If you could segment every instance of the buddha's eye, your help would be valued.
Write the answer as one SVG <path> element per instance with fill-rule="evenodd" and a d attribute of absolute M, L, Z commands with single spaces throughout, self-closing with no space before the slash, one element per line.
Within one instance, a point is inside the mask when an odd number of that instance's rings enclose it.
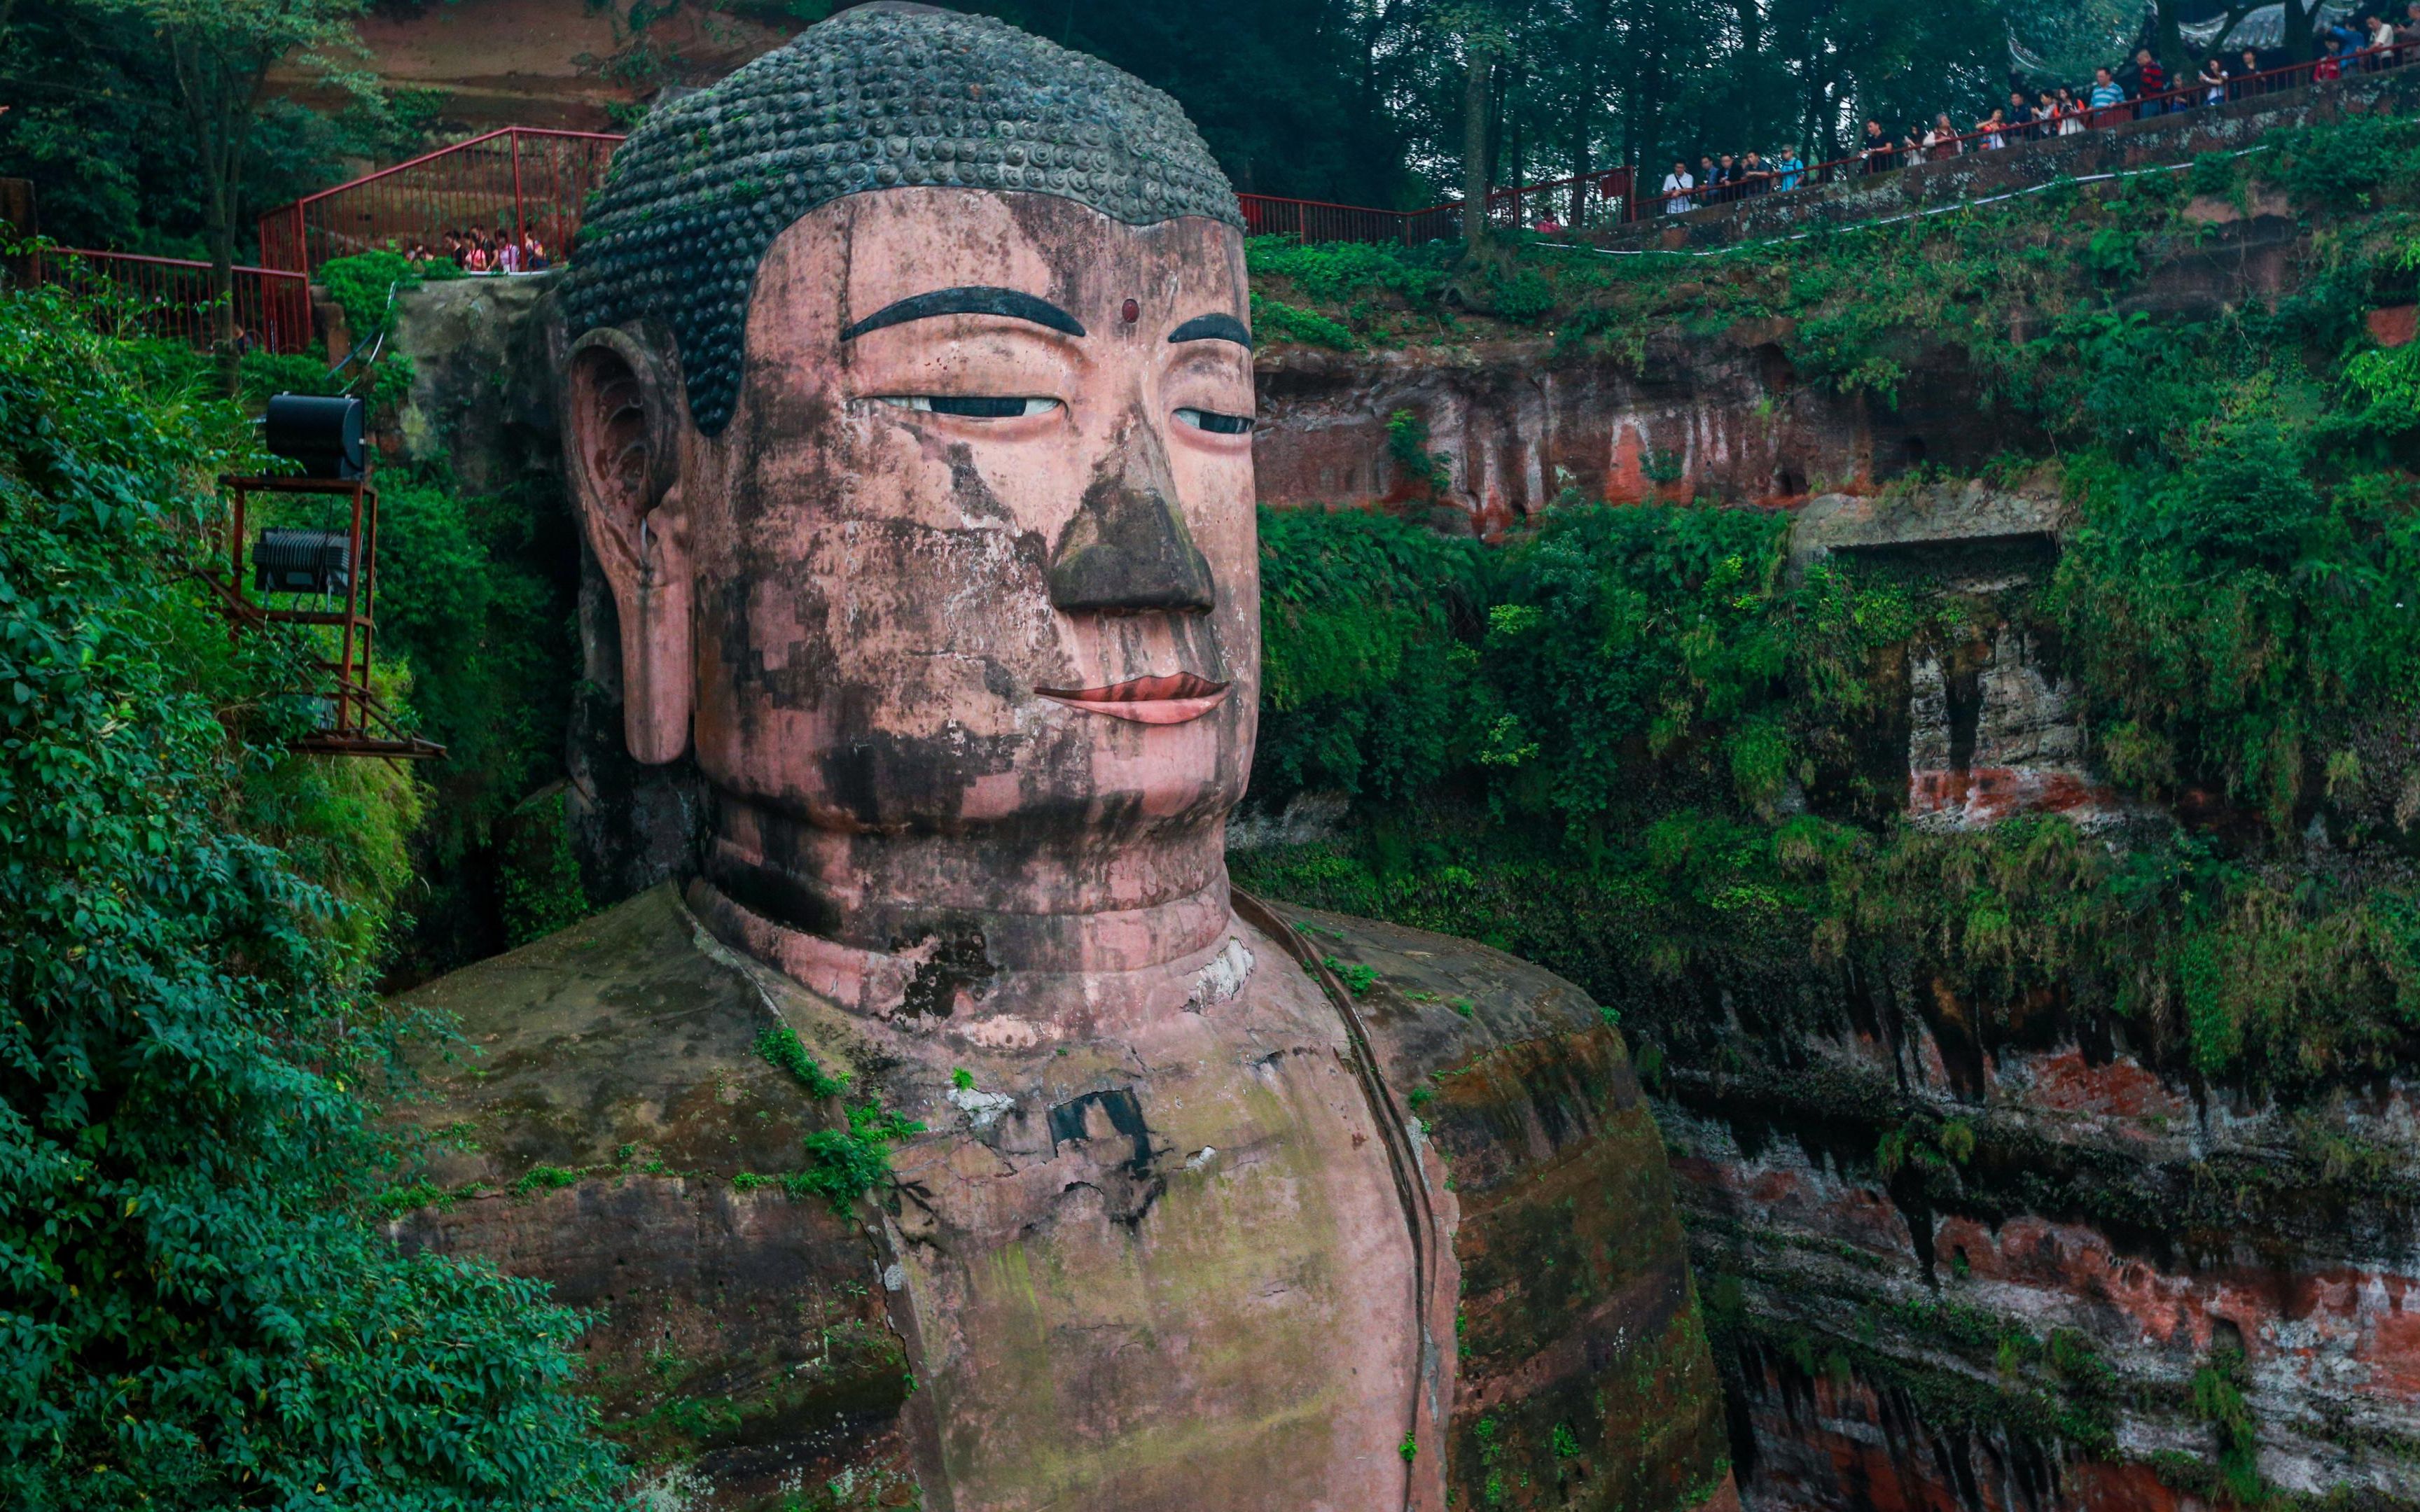
<path fill-rule="evenodd" d="M 1255 424 L 1251 417 L 1190 408 L 1180 408 L 1173 412 L 1179 422 L 1210 433 L 1224 435 L 1241 435 L 1249 433 Z"/>
<path fill-rule="evenodd" d="M 1047 413 L 1060 406 L 1059 399 L 1044 397 L 943 395 L 908 395 L 904 396 L 880 396 L 881 402 L 905 409 L 961 417 L 988 419 L 1027 417 Z"/>

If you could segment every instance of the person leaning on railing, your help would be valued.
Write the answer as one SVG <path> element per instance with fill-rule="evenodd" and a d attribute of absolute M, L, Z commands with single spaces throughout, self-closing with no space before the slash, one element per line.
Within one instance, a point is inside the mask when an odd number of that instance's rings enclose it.
<path fill-rule="evenodd" d="M 1869 174 L 1888 171 L 1897 166 L 1894 144 L 1877 119 L 1869 118 L 1865 121 L 1861 150 L 1865 172 Z"/>
<path fill-rule="evenodd" d="M 1898 141 L 1874 118 L 1866 118 L 1857 147 L 1845 159 L 1810 167 L 1795 147 L 1769 160 L 1753 151 L 1739 156 L 1704 154 L 1694 177 L 1683 159 L 1675 161 L 1663 184 L 1665 211 L 1671 214 L 1767 193 L 1793 190 L 1810 181 L 1828 182 L 1846 170 L 1872 174 L 1973 151 L 2004 147 L 2024 140 L 2077 134 L 2087 126 L 2111 127 L 2126 120 L 2249 98 L 2301 82 L 2286 70 L 2264 70 L 2256 50 L 2246 48 L 2232 69 L 2213 51 L 2195 73 L 2171 89 L 2169 77 L 2149 49 L 2140 49 L 2120 78 L 2108 67 L 2098 68 L 2088 92 L 2064 86 L 2041 90 L 2030 105 L 2023 89 L 2011 89 L 2009 105 L 1994 108 L 1967 133 L 1959 132 L 1945 111 L 1920 134 L 1913 128 Z M 2310 67 L 2314 83 L 2337 79 L 2348 67 L 2391 67 L 2420 58 L 2420 0 L 2406 0 L 2407 26 L 2383 30 L 2388 39 L 2349 58 L 2338 36 L 2327 38 L 2328 54 Z M 2348 35 L 2378 36 L 2375 30 Z"/>
<path fill-rule="evenodd" d="M 2089 96 L 2089 103 L 2094 115 L 2093 124 L 2097 126 L 2114 124 L 2106 113 L 2114 111 L 2124 103 L 2125 92 L 2116 82 L 2111 69 L 2102 67 L 2096 69 L 2095 82 Z"/>
<path fill-rule="evenodd" d="M 2165 104 L 2161 98 L 2166 91 L 2165 70 L 2149 48 L 2139 49 L 2127 72 L 2127 91 L 2136 101 L 2135 118 L 2148 118 L 2161 114 Z"/>
<path fill-rule="evenodd" d="M 1685 213 L 1693 208 L 1692 193 L 1696 187 L 1696 181 L 1683 160 L 1674 160 L 1671 172 L 1666 176 L 1662 187 L 1665 199 L 1665 211 L 1668 214 Z"/>

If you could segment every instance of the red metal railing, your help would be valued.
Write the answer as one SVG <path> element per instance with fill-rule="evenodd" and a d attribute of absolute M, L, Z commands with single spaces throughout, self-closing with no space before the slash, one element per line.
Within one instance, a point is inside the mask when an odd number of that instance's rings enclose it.
<path fill-rule="evenodd" d="M 259 222 L 263 262 L 271 270 L 311 273 L 330 258 L 374 248 L 420 246 L 439 254 L 446 231 L 485 231 L 495 241 L 535 242 L 558 261 L 575 239 L 587 197 L 602 179 L 620 135 L 512 127 L 460 142 L 271 211 Z M 2211 103 L 2212 87 L 2197 82 L 2096 112 L 2086 106 L 2055 123 L 2023 122 L 1955 133 L 1920 147 L 1888 147 L 1744 181 L 1695 187 L 1685 198 L 1690 208 L 1805 188 L 2079 130 L 2103 128 Z M 1454 202 L 1404 211 L 1258 194 L 1237 195 L 1249 233 L 1294 235 L 1306 241 L 1422 242 L 1460 236 L 1462 207 Z M 1647 193 L 1629 167 L 1492 192 L 1485 206 L 1490 224 L 1573 229 L 1629 221 L 1667 208 L 1680 197 Z M 2389 47 L 2232 78 L 2217 92 L 2238 100 L 2326 81 L 2331 66 L 2346 75 L 2420 61 L 2420 47 Z"/>
<path fill-rule="evenodd" d="M 575 238 L 586 198 L 599 185 L 621 135 L 510 127 L 457 143 L 270 211 L 258 224 L 264 264 L 308 274 L 333 258 L 383 247 L 407 251 L 416 245 L 440 254 L 447 231 L 483 231 L 496 239 L 538 247 L 557 261 Z"/>
<path fill-rule="evenodd" d="M 576 236 L 587 196 L 601 181 L 621 135 L 505 127 L 428 153 L 271 211 L 258 223 L 264 264 L 308 274 L 334 257 L 382 247 L 440 253 L 447 231 L 485 231 L 496 241 L 536 242 L 558 260 Z M 1237 197 L 1251 234 L 1291 234 L 1309 241 L 1423 241 L 1460 235 L 1459 204 L 1401 211 L 1245 193 Z M 1497 224 L 1592 224 L 1631 214 L 1631 173 L 1627 168 L 1491 193 L 1489 219 Z"/>
<path fill-rule="evenodd" d="M 1632 168 L 1622 167 L 1588 175 L 1490 192 L 1485 204 L 1490 224 L 1530 227 L 1580 228 L 1635 219 Z M 1459 204 L 1437 208 L 1459 214 Z"/>
<path fill-rule="evenodd" d="M 1462 228 L 1462 204 L 1454 201 L 1405 212 L 1259 194 L 1237 194 L 1249 235 L 1293 235 L 1305 241 L 1421 242 L 1459 238 Z M 1495 225 L 1563 227 L 1615 223 L 1633 216 L 1632 171 L 1625 167 L 1586 176 L 1492 191 L 1485 201 L 1488 221 Z"/>
<path fill-rule="evenodd" d="M 85 249 L 40 247 L 29 256 L 34 280 L 108 299 L 116 315 L 141 334 L 186 340 L 206 348 L 217 340 L 219 301 L 209 263 Z M 308 348 L 312 333 L 306 277 L 301 273 L 253 266 L 233 268 L 233 305 L 239 340 L 276 353 L 299 353 Z"/>
<path fill-rule="evenodd" d="M 2262 96 L 2348 76 L 2420 63 L 2420 47 L 2382 47 L 2230 77 L 2222 85 L 2192 81 L 2184 85 L 2095 110 L 2086 103 L 2053 121 L 2024 121 L 1957 132 L 1911 148 L 1897 143 L 1810 165 L 1792 176 L 1775 173 L 1709 188 L 1700 184 L 1685 195 L 1691 209 L 1842 181 L 1915 165 L 2091 130 L 2107 130 L 2128 123 Z M 1651 200 L 1648 210 L 1668 210 L 1675 198 L 1659 191 Z"/>

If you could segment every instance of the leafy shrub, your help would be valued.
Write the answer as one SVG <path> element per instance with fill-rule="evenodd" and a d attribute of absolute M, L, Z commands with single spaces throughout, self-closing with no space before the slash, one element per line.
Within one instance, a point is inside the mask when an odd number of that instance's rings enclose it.
<path fill-rule="evenodd" d="M 823 1197 L 836 1213 L 845 1215 L 859 1198 L 890 1177 L 889 1146 L 894 1141 L 924 1131 L 922 1123 L 870 1103 L 849 1108 L 846 1131 L 822 1130 L 804 1135 L 805 1170 L 783 1177 L 784 1187 L 793 1196 L 812 1195 Z"/>
<path fill-rule="evenodd" d="M 0 1502 L 25 1509 L 338 1504 L 404 1508 L 599 1505 L 619 1477 L 570 1386 L 576 1320 L 536 1284 L 428 1253 L 407 1257 L 368 1227 L 369 1196 L 395 1155 L 360 1092 L 385 1067 L 389 1034 L 362 992 L 392 871 L 350 855 L 361 843 L 343 826 L 380 800 L 362 788 L 333 816 L 283 748 L 308 721 L 303 646 L 269 637 L 229 638 L 188 574 L 216 507 L 195 486 L 217 471 L 256 465 L 240 415 L 188 390 L 145 390 L 127 356 L 53 293 L 0 292 L 0 915 L 9 921 L 0 985 L 12 1011 L 0 1018 Z M 264 820 L 315 845 L 268 843 Z"/>
<path fill-rule="evenodd" d="M 1361 344 L 1347 327 L 1313 311 L 1302 309 L 1254 293 L 1251 298 L 1252 324 L 1256 338 L 1264 342 L 1272 340 L 1326 347 L 1341 350 L 1354 350 Z"/>
<path fill-rule="evenodd" d="M 422 774 L 435 801 L 415 843 L 426 888 L 416 900 L 417 928 L 407 945 L 407 964 L 415 974 L 445 969 L 534 937 L 520 932 L 577 918 L 559 823 L 535 849 L 506 853 L 516 810 L 560 778 L 577 663 L 571 627 L 578 552 L 569 510 L 558 487 L 529 482 L 494 496 L 466 496 L 442 471 L 420 471 L 382 486 L 378 608 L 380 652 L 402 657 L 411 666 L 421 733 L 447 748 L 445 759 Z M 528 887 L 542 873 L 548 891 L 508 905 L 500 888 Z"/>
<path fill-rule="evenodd" d="M 396 297 L 426 283 L 461 278 L 466 274 L 448 260 L 414 262 L 393 251 L 376 250 L 326 261 L 319 270 L 318 280 L 343 311 L 353 348 L 365 351 L 392 329 Z"/>
<path fill-rule="evenodd" d="M 1387 424 L 1389 455 L 1405 483 L 1434 498 L 1451 486 L 1451 458 L 1445 454 L 1429 452 L 1430 430 L 1425 420 L 1412 409 L 1397 409 L 1389 413 Z"/>
<path fill-rule="evenodd" d="M 1557 302 L 1556 285 L 1536 267 L 1515 267 L 1509 272 L 1500 268 L 1491 269 L 1488 277 L 1488 299 L 1495 314 L 1504 319 L 1522 324 L 1539 324 L 1554 312 Z"/>
<path fill-rule="evenodd" d="M 1410 248 L 1395 243 L 1304 243 L 1291 237 L 1259 237 L 1247 241 L 1248 269 L 1254 280 L 1284 279 L 1306 297 L 1321 302 L 1347 304 L 1379 296 L 1391 296 L 1415 309 L 1433 305 L 1446 281 L 1442 254 L 1435 250 Z"/>
<path fill-rule="evenodd" d="M 566 814 L 566 788 L 556 786 L 517 809 L 502 851 L 498 887 L 506 943 L 517 946 L 537 940 L 580 921 L 592 912 L 582 883 Z"/>
<path fill-rule="evenodd" d="M 785 1025 L 768 1028 L 758 1035 L 754 1048 L 761 1058 L 790 1074 L 811 1096 L 819 1099 L 845 1095 L 850 1082 L 846 1072 L 828 1073 L 809 1054 L 796 1032 Z"/>
<path fill-rule="evenodd" d="M 1500 607 L 1485 643 L 1487 675 L 1523 735 L 1548 754 L 1538 801 L 1571 823 L 1588 825 L 1634 791 L 1625 757 L 1636 748 L 1655 756 L 1694 736 L 1703 721 L 1730 719 L 1761 704 L 1778 687 L 1786 648 L 1773 596 L 1787 521 L 1778 516 L 1710 507 L 1558 508 L 1536 534 L 1509 546 L 1498 572 Z"/>
<path fill-rule="evenodd" d="M 2420 129 L 2412 119 L 2364 111 L 2305 127 L 2272 131 L 2264 140 L 2273 150 L 2263 158 L 2263 175 L 2285 189 L 2297 202 L 2314 208 L 2347 209 L 2366 207 L 2388 180 L 2407 171 Z"/>
<path fill-rule="evenodd" d="M 1307 786 L 1404 796 L 1446 776 L 1469 731 L 1469 656 L 1459 636 L 1476 616 L 1482 549 L 1476 542 L 1449 540 L 1392 517 L 1359 511 L 1264 510 L 1260 514 L 1263 579 L 1263 719 L 1255 761 L 1254 791 L 1266 802 Z"/>

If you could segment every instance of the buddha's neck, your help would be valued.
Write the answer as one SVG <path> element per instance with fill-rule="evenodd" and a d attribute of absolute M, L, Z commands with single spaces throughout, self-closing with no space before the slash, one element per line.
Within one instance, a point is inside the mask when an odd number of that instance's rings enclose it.
<path fill-rule="evenodd" d="M 697 898 L 725 940 L 815 990 L 852 1005 L 888 1013 L 893 992 L 928 995 L 1010 977 L 1145 972 L 1195 960 L 1220 942 L 1230 914 L 1222 819 L 1126 834 L 1114 842 L 1093 833 L 1032 843 L 999 832 L 877 834 L 818 827 L 727 795 L 718 796 Z"/>

